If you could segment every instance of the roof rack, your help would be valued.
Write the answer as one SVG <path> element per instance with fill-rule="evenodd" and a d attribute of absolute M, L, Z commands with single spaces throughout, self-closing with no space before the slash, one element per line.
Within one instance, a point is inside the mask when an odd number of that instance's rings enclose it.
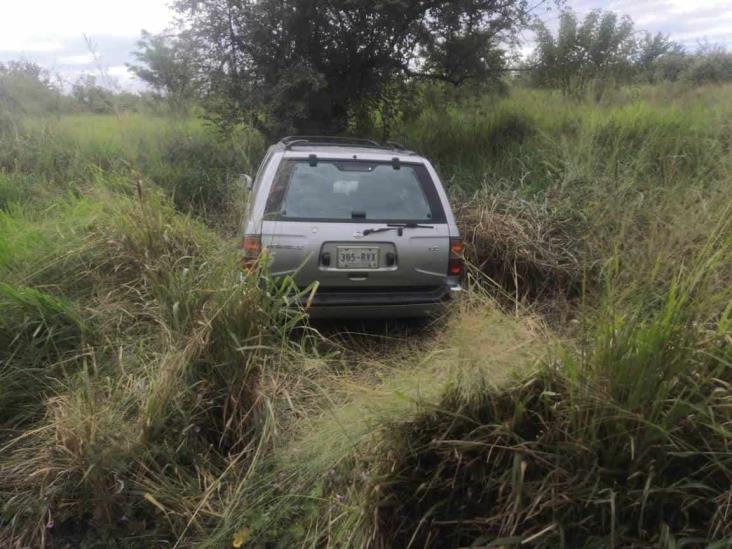
<path fill-rule="evenodd" d="M 368 148 L 383 149 L 394 150 L 392 149 L 405 150 L 405 148 L 390 142 L 383 145 L 373 140 L 367 139 L 346 137 L 328 136 L 288 136 L 279 141 L 288 150 L 295 146 L 303 146 L 307 145 L 320 146 L 356 146 Z"/>

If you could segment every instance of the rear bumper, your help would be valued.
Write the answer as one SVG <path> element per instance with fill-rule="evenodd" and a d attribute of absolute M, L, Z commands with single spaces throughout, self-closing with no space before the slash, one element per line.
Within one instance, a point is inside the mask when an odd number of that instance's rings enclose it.
<path fill-rule="evenodd" d="M 313 318 L 398 318 L 434 316 L 443 313 L 446 307 L 462 289 L 459 285 L 445 286 L 423 290 L 417 289 L 394 289 L 387 291 L 369 291 L 365 292 L 321 290 L 316 293 L 308 310 L 309 316 Z"/>

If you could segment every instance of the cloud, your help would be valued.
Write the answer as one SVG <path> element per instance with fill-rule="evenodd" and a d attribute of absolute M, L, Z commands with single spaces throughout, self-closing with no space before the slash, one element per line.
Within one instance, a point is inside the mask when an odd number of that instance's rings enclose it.
<path fill-rule="evenodd" d="M 132 76 L 128 69 L 125 65 L 119 65 L 113 66 L 108 68 L 106 72 L 109 76 L 113 77 L 122 78 L 128 78 Z"/>
<path fill-rule="evenodd" d="M 64 37 L 77 37 L 83 34 L 100 34 L 116 36 L 137 36 L 143 27 L 155 32 L 159 32 L 172 21 L 172 14 L 165 0 L 129 0 L 115 2 L 100 0 L 34 0 L 5 0 L 0 21 L 0 36 L 4 41 L 17 42 L 17 37 L 26 42 L 29 38 L 41 38 L 45 36 Z M 0 41 L 0 48 L 7 49 Z"/>
<path fill-rule="evenodd" d="M 83 54 L 79 54 L 63 56 L 59 58 L 59 64 L 64 65 L 89 65 L 94 63 L 95 61 L 94 55 L 91 53 L 85 53 Z"/>
<path fill-rule="evenodd" d="M 604 9 L 631 16 L 638 28 L 654 33 L 659 32 L 670 35 L 671 38 L 688 46 L 693 46 L 696 42 L 706 39 L 713 43 L 717 43 L 727 46 L 732 46 L 732 0 L 607 0 L 570 0 L 567 4 L 582 16 L 593 9 Z"/>
<path fill-rule="evenodd" d="M 83 73 L 98 73 L 97 64 L 85 40 L 85 36 L 90 38 L 96 55 L 100 58 L 101 64 L 116 74 L 125 86 L 138 89 L 143 85 L 129 74 L 124 66 L 130 59 L 142 29 L 158 33 L 172 23 L 174 13 L 168 8 L 168 0 L 126 0 L 122 3 L 103 0 L 0 0 L 0 62 L 16 59 L 23 59 L 35 62 L 58 74 L 67 82 L 72 82 Z"/>
<path fill-rule="evenodd" d="M 29 38 L 5 36 L 0 35 L 0 51 L 15 51 L 38 52 L 49 52 L 64 50 L 64 41 L 59 39 Z"/>
<path fill-rule="evenodd" d="M 93 44 L 93 54 L 89 49 L 87 43 L 83 37 L 70 38 L 61 43 L 59 48 L 42 51 L 20 50 L 0 50 L 0 62 L 21 59 L 35 62 L 54 73 L 58 74 L 67 88 L 83 74 L 100 75 L 100 67 L 109 75 L 119 80 L 119 86 L 135 91 L 144 89 L 144 84 L 128 72 L 124 64 L 131 61 L 131 53 L 135 48 L 137 36 L 124 37 L 109 35 L 95 35 L 90 37 Z M 105 85 L 108 83 L 101 80 L 101 84 Z"/>

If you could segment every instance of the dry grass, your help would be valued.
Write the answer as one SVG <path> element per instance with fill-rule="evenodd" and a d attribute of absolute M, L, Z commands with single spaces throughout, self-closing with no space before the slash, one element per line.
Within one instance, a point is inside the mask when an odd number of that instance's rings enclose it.
<path fill-rule="evenodd" d="M 577 298 L 580 294 L 585 280 L 596 267 L 597 260 L 592 256 L 588 245 L 581 237 L 581 220 L 560 211 L 547 203 L 526 199 L 515 193 L 497 192 L 484 188 L 466 200 L 458 200 L 459 207 L 456 212 L 461 232 L 466 242 L 466 258 L 498 287 L 504 290 L 513 301 L 530 302 Z"/>
<path fill-rule="evenodd" d="M 532 317 L 509 317 L 491 300 L 473 293 L 431 347 L 397 365 L 373 363 L 377 375 L 368 378 L 321 378 L 321 408 L 313 406 L 296 421 L 285 442 L 261 470 L 261 479 L 243 486 L 237 499 L 249 502 L 223 521 L 209 539 L 213 547 L 242 527 L 252 532 L 254 542 L 289 546 L 418 547 L 517 546 L 560 547 L 597 546 L 670 547 L 682 542 L 703 543 L 727 539 L 732 532 L 729 518 L 730 452 L 729 415 L 730 311 L 708 317 L 712 303 L 729 303 L 730 295 L 710 293 L 709 282 L 729 259 L 732 242 L 726 237 L 710 240 L 697 262 L 676 278 L 660 307 L 653 304 L 621 317 L 610 300 L 577 350 L 552 342 L 542 324 Z"/>
<path fill-rule="evenodd" d="M 438 405 L 445 391 L 453 391 L 470 400 L 483 391 L 493 391 L 532 370 L 547 353 L 547 334 L 540 321 L 529 317 L 513 318 L 504 314 L 489 297 L 474 292 L 447 322 L 447 328 L 428 346 L 410 354 L 398 352 L 371 362 L 369 374 L 333 376 L 330 372 L 307 372 L 311 380 L 310 389 L 320 397 L 298 402 L 311 408 L 305 413 L 298 414 L 290 425 L 284 445 L 261 470 L 261 478 L 243 486 L 238 499 L 252 504 L 237 507 L 212 535 L 209 541 L 213 546 L 228 539 L 237 528 L 251 529 L 255 542 L 276 542 L 282 545 L 368 546 L 373 540 L 372 512 L 363 506 L 371 497 L 367 486 L 373 478 L 375 464 L 392 455 L 380 454 L 383 430 L 391 425 L 417 417 L 425 410 Z"/>

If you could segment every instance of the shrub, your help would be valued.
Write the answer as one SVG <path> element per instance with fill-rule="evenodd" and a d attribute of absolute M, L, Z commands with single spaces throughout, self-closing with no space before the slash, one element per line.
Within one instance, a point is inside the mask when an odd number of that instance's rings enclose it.
<path fill-rule="evenodd" d="M 453 186 L 469 191 L 482 177 L 486 170 L 500 169 L 506 165 L 508 170 L 514 167 L 513 160 L 524 150 L 523 145 L 535 135 L 536 125 L 530 114 L 513 108 L 511 104 L 501 105 L 496 109 L 488 109 L 468 114 L 455 108 L 442 111 L 426 111 L 408 126 L 406 143 L 434 161 L 449 174 L 456 174 L 457 180 L 451 182 Z"/>
<path fill-rule="evenodd" d="M 719 84 L 732 81 L 732 52 L 728 52 L 722 48 L 716 48 L 712 47 L 703 49 L 692 58 L 690 63 L 682 77 L 696 85 L 710 83 Z"/>
<path fill-rule="evenodd" d="M 128 183 L 125 190 L 119 186 L 115 190 L 133 194 L 136 187 L 129 182 L 139 179 L 153 182 L 169 194 L 180 211 L 191 212 L 212 224 L 239 224 L 244 192 L 236 184 L 239 173 L 253 173 L 258 159 L 264 152 L 262 137 L 255 131 L 243 129 L 224 135 L 216 134 L 213 129 L 196 122 L 126 114 L 118 116 L 98 117 L 89 125 L 89 115 L 66 117 L 56 121 L 42 120 L 27 124 L 21 131 L 0 133 L 0 170 L 12 172 L 14 177 L 22 177 L 54 195 L 80 191 L 81 187 L 92 184 L 103 184 L 120 177 Z M 15 199 L 24 200 L 30 193 L 15 192 Z M 0 190 L 0 206 L 5 194 Z"/>

